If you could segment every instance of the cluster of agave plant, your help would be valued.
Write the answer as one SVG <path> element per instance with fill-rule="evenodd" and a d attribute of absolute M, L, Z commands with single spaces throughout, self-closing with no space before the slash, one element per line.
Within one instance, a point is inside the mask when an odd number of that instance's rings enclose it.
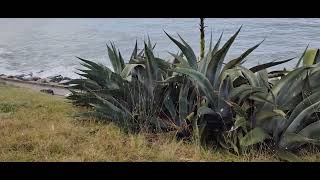
<path fill-rule="evenodd" d="M 227 53 L 240 31 L 241 28 L 221 46 L 222 34 L 214 46 L 211 38 L 207 53 L 198 59 L 190 46 L 179 35 L 180 41 L 165 33 L 177 45 L 181 52 L 177 54 L 169 53 L 174 57 L 168 61 L 155 56 L 154 50 L 155 46 L 148 38 L 142 49 L 138 49 L 137 41 L 130 59 L 126 62 L 113 43 L 107 46 L 108 53 L 113 69 L 97 63 L 80 58 L 85 69 L 80 69 L 81 73 L 78 73 L 82 78 L 72 80 L 69 84 L 72 95 L 68 97 L 77 105 L 84 105 L 92 107 L 90 111 L 81 114 L 88 116 L 93 116 L 97 119 L 114 122 L 128 132 L 138 132 L 145 131 L 154 133 L 172 131 L 177 131 L 177 138 L 189 139 L 206 146 L 213 145 L 227 149 L 232 152 L 238 154 L 245 152 L 248 148 L 266 144 L 274 150 L 281 158 L 289 160 L 297 157 L 294 152 L 304 146 L 310 144 L 320 144 L 320 123 L 319 119 L 320 101 L 320 67 L 314 59 L 319 56 L 317 51 L 309 51 L 307 47 L 294 69 L 290 71 L 284 70 L 267 72 L 267 68 L 287 62 L 293 59 L 262 64 L 249 68 L 242 66 L 247 56 L 259 46 L 263 41 L 247 50 L 237 58 L 227 61 L 225 59 Z M 314 60 L 301 62 L 307 56 Z"/>

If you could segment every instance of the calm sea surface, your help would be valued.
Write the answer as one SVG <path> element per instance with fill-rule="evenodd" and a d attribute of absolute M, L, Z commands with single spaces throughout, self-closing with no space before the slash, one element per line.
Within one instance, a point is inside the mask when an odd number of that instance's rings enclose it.
<path fill-rule="evenodd" d="M 199 19 L 176 19 L 172 18 L 158 19 L 147 18 L 137 19 L 89 19 L 0 19 L 0 74 L 19 74 L 32 72 L 42 77 L 56 74 L 60 74 L 71 77 L 77 77 L 74 73 L 79 66 L 79 61 L 75 56 L 89 59 L 110 66 L 106 49 L 106 43 L 113 40 L 122 53 L 125 59 L 129 58 L 134 46 L 136 38 L 141 48 L 145 38 L 149 35 L 152 41 L 157 43 L 156 48 L 156 54 L 164 58 L 170 58 L 168 51 L 176 53 L 179 49 L 168 39 L 163 30 L 177 37 L 175 33 L 178 33 L 192 46 L 197 54 L 199 54 Z M 216 41 L 223 30 L 224 34 L 223 43 L 243 24 L 242 30 L 229 52 L 227 59 L 233 58 L 239 55 L 245 50 L 253 46 L 265 38 L 265 42 L 249 56 L 245 65 L 249 67 L 261 63 L 278 59 L 283 59 L 300 56 L 304 49 L 309 43 L 311 47 L 320 48 L 320 19 L 206 19 L 206 39 L 209 40 L 211 31 L 213 34 L 213 40 Z M 285 64 L 281 67 L 292 67 L 296 61 Z M 37 74 L 41 69 L 43 72 Z"/>

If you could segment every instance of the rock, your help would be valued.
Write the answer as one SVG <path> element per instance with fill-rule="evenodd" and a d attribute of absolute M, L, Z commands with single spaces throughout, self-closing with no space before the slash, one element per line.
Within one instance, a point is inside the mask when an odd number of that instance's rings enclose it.
<path fill-rule="evenodd" d="M 25 80 L 24 79 L 26 75 L 25 74 L 21 74 L 20 75 L 16 75 L 13 77 L 21 80 Z"/>
<path fill-rule="evenodd" d="M 33 77 L 33 81 L 37 81 L 42 78 L 38 77 Z"/>
<path fill-rule="evenodd" d="M 59 82 L 63 80 L 63 76 L 61 75 L 53 75 L 55 76 L 49 76 L 48 78 L 50 83 L 51 82 Z"/>
<path fill-rule="evenodd" d="M 8 76 L 6 77 L 8 78 L 14 78 L 15 76 L 10 75 Z"/>
<path fill-rule="evenodd" d="M 45 71 L 43 70 L 41 70 L 38 72 L 36 73 L 41 73 Z"/>
<path fill-rule="evenodd" d="M 24 81 L 32 81 L 32 77 L 25 77 L 21 78 L 17 78 Z"/>
<path fill-rule="evenodd" d="M 40 92 L 46 93 L 54 95 L 54 91 L 51 89 L 41 89 Z"/>
<path fill-rule="evenodd" d="M 37 82 L 42 83 L 48 83 L 49 81 L 49 79 L 45 78 L 41 79 L 38 79 Z"/>
<path fill-rule="evenodd" d="M 27 81 L 37 81 L 42 78 L 38 77 L 29 77 L 31 76 L 22 78 L 22 80 Z"/>
<path fill-rule="evenodd" d="M 71 78 L 67 77 L 63 77 L 63 80 L 70 80 L 68 81 L 73 80 Z"/>

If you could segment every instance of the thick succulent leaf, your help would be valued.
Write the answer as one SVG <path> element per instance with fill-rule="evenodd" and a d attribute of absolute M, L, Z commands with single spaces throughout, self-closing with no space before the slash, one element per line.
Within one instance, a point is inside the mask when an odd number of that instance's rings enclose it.
<path fill-rule="evenodd" d="M 193 112 L 191 112 L 186 118 L 187 121 L 190 122 L 192 122 L 195 118 L 196 120 L 195 116 L 195 113 Z"/>
<path fill-rule="evenodd" d="M 156 63 L 157 61 L 158 66 L 163 72 L 167 72 L 168 70 L 172 68 L 172 64 L 164 60 L 165 59 L 157 58 L 155 56 Z"/>
<path fill-rule="evenodd" d="M 77 70 L 81 71 L 85 73 L 76 73 L 79 74 L 81 76 L 96 82 L 98 85 L 104 88 L 111 88 L 116 89 L 120 88 L 121 84 L 123 83 L 123 79 L 117 74 L 112 72 L 111 70 L 106 67 L 102 67 L 101 69 L 81 70 L 79 69 Z"/>
<path fill-rule="evenodd" d="M 213 49 L 211 49 L 212 38 L 211 36 L 210 46 L 208 52 L 205 57 L 204 59 L 199 62 L 200 72 L 201 72 L 205 74 L 206 74 L 208 66 L 209 63 L 212 58 L 212 57 L 218 50 L 223 34 L 223 31 L 220 36 Z"/>
<path fill-rule="evenodd" d="M 256 123 L 255 125 L 262 128 L 267 132 L 271 134 L 273 134 L 274 140 L 277 141 L 279 137 L 279 133 L 282 133 L 282 129 L 284 128 L 286 121 L 286 119 L 283 114 L 284 114 L 283 112 L 281 113 L 274 111 L 268 111 L 263 109 L 258 112 L 256 116 Z"/>
<path fill-rule="evenodd" d="M 188 107 L 189 103 L 187 97 L 188 99 L 188 94 L 190 86 L 189 81 L 185 83 L 184 83 L 180 89 L 179 96 L 179 115 L 180 121 L 182 121 L 187 117 L 188 113 Z"/>
<path fill-rule="evenodd" d="M 265 69 L 278 65 L 288 62 L 296 58 L 294 57 L 295 58 L 291 58 L 286 60 L 275 62 L 271 62 L 255 66 L 249 69 L 252 71 L 253 73 L 254 71 L 254 73 L 259 71 Z"/>
<path fill-rule="evenodd" d="M 227 76 L 222 82 L 220 85 L 219 90 L 219 95 L 223 97 L 225 98 L 223 99 L 228 99 L 230 92 L 233 88 L 232 87 L 232 82 L 229 76 Z"/>
<path fill-rule="evenodd" d="M 235 113 L 240 116 L 243 117 L 248 118 L 247 115 L 247 113 L 244 107 L 240 106 L 236 103 L 230 102 L 230 105 Z"/>
<path fill-rule="evenodd" d="M 171 97 L 170 96 L 166 98 L 164 102 L 165 109 L 166 108 L 169 112 L 170 116 L 172 120 L 176 120 L 176 108 Z"/>
<path fill-rule="evenodd" d="M 271 88 L 268 81 L 268 73 L 266 69 L 259 71 L 256 73 L 258 82 L 259 83 L 259 87 L 261 87 L 265 89 L 266 90 L 270 90 Z"/>
<path fill-rule="evenodd" d="M 88 60 L 78 57 L 77 56 L 78 59 L 91 66 L 88 67 L 89 66 L 87 66 L 89 69 L 93 69 L 91 68 L 97 69 L 101 69 L 101 65 L 98 64 L 92 61 Z"/>
<path fill-rule="evenodd" d="M 286 132 L 291 133 L 295 132 L 296 133 L 300 131 L 301 129 L 305 127 L 304 120 L 312 115 L 312 113 L 317 112 L 320 110 L 320 101 L 319 101 L 315 103 L 302 110 L 299 114 L 290 124 L 286 130 Z"/>
<path fill-rule="evenodd" d="M 118 54 L 116 49 L 114 45 L 114 44 L 111 43 L 111 49 L 108 44 L 107 46 L 108 54 L 110 60 L 113 67 L 114 72 L 118 74 L 120 74 L 124 67 L 124 63 L 123 59 L 119 57 L 120 53 Z"/>
<path fill-rule="evenodd" d="M 278 113 L 273 111 L 265 111 L 261 110 L 263 111 L 259 111 L 257 115 L 256 122 L 257 125 L 259 126 L 263 124 L 265 124 L 266 121 L 268 124 L 268 121 L 277 116 L 282 116 Z"/>
<path fill-rule="evenodd" d="M 218 85 L 217 80 L 218 80 L 222 66 L 224 59 L 229 49 L 237 36 L 241 29 L 241 26 L 238 31 L 226 42 L 222 48 L 213 55 L 209 61 L 208 66 L 206 72 L 206 76 L 209 80 L 210 82 L 213 86 L 215 89 Z"/>
<path fill-rule="evenodd" d="M 120 63 L 121 69 L 122 71 L 125 66 L 124 60 L 119 50 L 118 55 Z"/>
<path fill-rule="evenodd" d="M 243 146 L 249 146 L 254 144 L 263 142 L 266 139 L 270 138 L 270 137 L 262 128 L 256 127 L 245 135 L 244 137 L 240 139 L 240 145 Z"/>
<path fill-rule="evenodd" d="M 129 63 L 132 63 L 131 60 L 136 59 L 138 54 L 138 50 L 137 39 L 135 45 L 135 46 L 133 51 L 131 55 Z"/>
<path fill-rule="evenodd" d="M 174 83 L 183 83 L 185 79 L 185 76 L 183 75 L 173 75 L 175 76 L 171 76 L 166 79 L 162 81 L 157 81 L 155 82 L 161 84 Z"/>
<path fill-rule="evenodd" d="M 245 78 L 249 81 L 250 85 L 252 85 L 254 87 L 259 87 L 259 83 L 257 78 L 254 73 L 250 70 L 241 66 L 238 66 L 235 68 L 241 70 L 242 73 Z"/>
<path fill-rule="evenodd" d="M 299 134 L 303 136 L 307 137 L 311 139 L 315 139 L 320 140 L 320 120 L 317 121 L 313 123 L 312 123 L 300 131 Z"/>
<path fill-rule="evenodd" d="M 288 119 L 288 123 L 290 123 L 305 109 L 311 105 L 315 103 L 320 101 L 320 91 L 319 91 L 317 92 L 316 92 L 310 96 L 306 99 L 305 99 L 298 104 L 295 108 L 290 115 L 290 117 Z"/>
<path fill-rule="evenodd" d="M 318 55 L 319 57 L 319 49 L 310 49 L 306 51 L 303 58 L 303 65 L 305 66 L 312 65 L 314 64 L 317 57 Z"/>
<path fill-rule="evenodd" d="M 247 84 L 243 85 L 242 85 L 238 87 L 232 89 L 230 93 L 229 98 L 233 100 L 237 99 L 240 95 L 241 94 L 246 91 L 250 91 L 252 92 L 258 89 L 258 88 L 253 87 L 249 85 L 245 85 Z"/>
<path fill-rule="evenodd" d="M 277 101 L 278 105 L 285 109 L 289 109 L 288 110 L 293 108 L 297 106 L 296 105 L 302 101 L 302 96 L 303 88 L 307 88 L 305 86 L 306 79 L 308 76 L 308 70 L 307 70 L 303 72 L 292 81 L 288 83 L 285 87 L 286 88 L 282 88 L 277 95 Z"/>
<path fill-rule="evenodd" d="M 158 81 L 162 80 L 161 77 L 162 79 L 161 75 L 160 70 L 157 63 L 155 58 L 152 52 L 145 43 L 145 52 L 147 59 L 146 68 L 149 78 L 148 77 L 149 81 L 151 77 L 152 80 L 156 80 Z"/>
<path fill-rule="evenodd" d="M 108 115 L 114 118 L 111 120 L 118 120 L 118 118 L 122 118 L 124 116 L 122 116 L 124 112 L 119 108 L 114 105 L 108 101 L 105 100 L 103 103 L 103 105 L 95 104 L 91 104 L 91 106 L 93 106 L 97 111 L 104 112 L 104 114 Z M 120 117 L 117 117 L 118 116 Z"/>
<path fill-rule="evenodd" d="M 122 111 L 126 113 L 128 115 L 132 116 L 132 115 L 128 108 L 127 108 L 116 99 L 110 95 L 104 94 L 103 97 L 99 96 L 97 93 L 90 91 L 92 93 L 96 96 L 96 98 L 105 104 L 109 105 L 107 106 L 112 106 L 112 105 L 120 109 L 116 111 L 119 112 L 117 111 L 121 112 L 119 111 L 121 110 Z"/>
<path fill-rule="evenodd" d="M 216 112 L 210 108 L 206 106 L 202 106 L 198 109 L 197 114 L 199 117 L 200 117 L 207 114 L 216 114 Z"/>
<path fill-rule="evenodd" d="M 297 149 L 298 148 L 302 145 L 307 144 L 320 144 L 320 141 L 318 140 L 309 138 L 300 134 L 292 133 L 287 133 L 287 132 L 282 135 L 282 136 L 279 143 L 278 144 L 279 148 L 287 150 Z"/>
<path fill-rule="evenodd" d="M 218 108 L 219 112 L 220 113 L 222 117 L 228 117 L 232 116 L 232 111 L 230 105 L 225 101 L 229 101 L 229 96 L 230 92 L 232 89 L 232 81 L 231 83 L 230 79 L 228 75 L 227 78 L 223 80 L 219 89 L 219 93 L 218 96 L 223 98 L 219 99 L 217 99 L 216 102 L 217 103 L 216 106 Z"/>
<path fill-rule="evenodd" d="M 312 93 L 312 89 L 310 83 L 309 76 L 308 72 L 307 75 L 304 81 L 302 88 L 302 93 L 301 91 L 303 99 L 305 99 L 309 97 Z"/>
<path fill-rule="evenodd" d="M 73 79 L 69 81 L 68 84 L 69 85 L 71 89 L 77 89 L 84 90 L 84 87 L 86 87 L 90 89 L 95 90 L 101 89 L 101 85 L 100 87 L 95 81 L 88 79 Z"/>
<path fill-rule="evenodd" d="M 250 97 L 248 97 L 248 98 L 257 102 L 264 103 L 268 103 L 272 105 L 275 105 L 275 102 L 273 101 L 268 100 L 267 98 L 268 94 L 261 91 L 255 91 L 255 93 L 250 95 Z"/>
<path fill-rule="evenodd" d="M 184 58 L 180 56 L 169 52 L 169 54 L 173 56 L 174 58 L 180 62 L 181 63 L 177 66 L 182 67 L 191 68 L 189 64 Z"/>
<path fill-rule="evenodd" d="M 295 70 L 288 73 L 285 77 L 280 80 L 273 86 L 272 91 L 275 96 L 279 98 L 283 98 L 285 97 L 278 97 L 279 92 L 282 90 L 287 91 L 296 81 L 296 79 L 301 78 L 301 74 L 306 73 L 305 71 L 310 68 L 308 67 L 300 67 L 302 68 L 295 69 Z M 270 100 L 272 98 L 270 94 L 269 97 Z M 287 95 L 285 98 L 288 98 Z"/>
<path fill-rule="evenodd" d="M 232 127 L 229 131 L 229 132 L 234 131 L 239 128 L 241 127 L 245 128 L 247 124 L 247 120 L 243 117 L 239 116 L 236 116 L 234 124 L 234 126 L 232 126 Z"/>
<path fill-rule="evenodd" d="M 308 76 L 310 88 L 312 92 L 316 92 L 315 90 L 320 87 L 320 80 L 319 82 L 320 76 L 320 69 L 316 68 L 312 68 L 311 70 L 310 68 L 309 78 Z"/>
<path fill-rule="evenodd" d="M 288 151 L 280 149 L 278 149 L 276 153 L 276 154 L 278 157 L 279 158 L 282 160 L 289 162 L 302 162 L 302 161 L 299 157 L 292 153 Z"/>
<path fill-rule="evenodd" d="M 193 69 L 197 69 L 198 67 L 197 63 L 197 59 L 192 49 L 189 45 L 186 46 L 181 43 L 175 39 L 165 32 L 168 37 L 176 44 L 183 53 L 187 59 L 188 62 L 191 68 L 192 67 Z"/>
<path fill-rule="evenodd" d="M 149 34 L 147 38 L 148 38 L 148 44 L 147 45 L 149 49 L 153 49 L 153 48 L 150 37 L 149 38 Z"/>
<path fill-rule="evenodd" d="M 208 52 L 211 52 L 212 48 L 212 30 L 210 34 L 210 38 L 209 45 Z"/>
<path fill-rule="evenodd" d="M 297 63 L 295 67 L 296 68 L 298 68 L 300 66 L 301 62 L 303 59 L 307 50 L 308 50 L 309 44 L 308 44 L 305 49 Z"/>
<path fill-rule="evenodd" d="M 240 93 L 238 97 L 238 101 L 241 105 L 243 103 L 250 98 L 250 99 L 255 98 L 256 98 L 258 97 L 253 94 L 259 93 L 263 93 L 263 90 L 257 89 L 252 89 L 250 90 L 249 90 L 241 92 L 241 95 Z"/>
<path fill-rule="evenodd" d="M 211 52 L 210 50 L 209 53 L 210 51 L 213 55 L 214 54 L 218 51 L 222 37 L 223 37 L 223 31 L 220 36 L 219 37 L 219 38 L 214 47 Z"/>
<path fill-rule="evenodd" d="M 226 77 L 230 77 L 231 82 L 233 82 L 238 78 L 241 76 L 243 76 L 243 75 L 240 69 L 238 69 L 232 68 L 234 69 L 229 69 L 222 72 L 219 78 L 219 82 L 222 82 Z"/>
<path fill-rule="evenodd" d="M 125 78 L 130 75 L 130 74 L 137 66 L 141 66 L 141 67 L 145 68 L 145 65 L 141 64 L 126 64 L 125 68 L 122 70 L 121 74 L 120 74 L 122 78 Z"/>
<path fill-rule="evenodd" d="M 256 45 L 252 47 L 247 50 L 237 58 L 230 61 L 225 65 L 222 71 L 227 70 L 225 69 L 229 69 L 241 64 L 242 61 L 252 52 L 261 45 L 261 43 L 265 42 L 264 41 L 264 40 L 262 41 Z"/>
<path fill-rule="evenodd" d="M 208 79 L 201 73 L 193 69 L 186 68 L 182 68 L 178 67 L 172 70 L 175 72 L 176 72 L 187 75 L 188 76 L 197 83 L 206 96 L 207 96 L 212 103 L 214 102 L 213 93 L 213 88 Z"/>

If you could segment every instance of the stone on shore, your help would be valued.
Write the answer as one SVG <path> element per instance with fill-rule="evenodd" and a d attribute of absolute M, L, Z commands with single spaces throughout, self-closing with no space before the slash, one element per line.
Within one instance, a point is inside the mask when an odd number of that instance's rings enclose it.
<path fill-rule="evenodd" d="M 54 95 L 54 91 L 51 89 L 41 89 L 40 92 L 41 92 Z"/>
<path fill-rule="evenodd" d="M 41 78 L 43 79 L 38 79 L 37 82 L 42 83 L 48 83 L 49 81 L 49 79 L 45 78 Z"/>
<path fill-rule="evenodd" d="M 63 80 L 63 76 L 61 75 L 56 75 L 47 77 L 49 80 L 49 82 L 59 82 Z"/>

